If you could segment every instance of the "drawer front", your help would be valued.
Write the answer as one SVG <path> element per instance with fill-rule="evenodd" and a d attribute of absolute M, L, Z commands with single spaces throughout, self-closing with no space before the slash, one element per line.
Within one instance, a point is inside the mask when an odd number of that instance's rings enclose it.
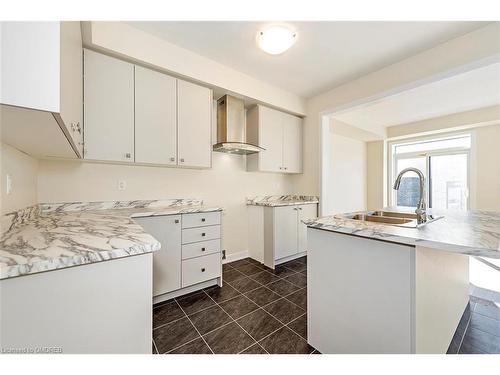
<path fill-rule="evenodd" d="M 182 245 L 182 259 L 187 259 L 206 255 L 216 253 L 220 253 L 220 239 L 216 239 L 214 240 L 198 242 Z"/>
<path fill-rule="evenodd" d="M 186 287 L 221 276 L 221 256 L 218 252 L 210 255 L 184 260 L 182 262 L 182 287 Z"/>
<path fill-rule="evenodd" d="M 182 214 L 182 228 L 191 228 L 203 226 L 214 225 L 219 225 L 221 222 L 221 212 L 208 212 L 204 213 Z"/>
<path fill-rule="evenodd" d="M 206 241 L 220 238 L 220 225 L 216 225 L 212 226 L 183 229 L 182 232 L 182 244 L 186 244 L 195 242 Z"/>

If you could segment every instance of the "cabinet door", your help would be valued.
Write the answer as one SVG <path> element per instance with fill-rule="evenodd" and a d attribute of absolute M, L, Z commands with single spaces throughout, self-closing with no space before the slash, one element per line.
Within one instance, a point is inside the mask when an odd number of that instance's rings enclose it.
<path fill-rule="evenodd" d="M 135 66 L 135 162 L 173 165 L 177 165 L 176 93 L 176 79 L 167 75 L 137 66 Z"/>
<path fill-rule="evenodd" d="M 296 254 L 298 250 L 297 245 L 297 229 L 298 212 L 297 207 L 293 206 L 274 207 L 274 252 L 275 260 Z"/>
<path fill-rule="evenodd" d="M 181 288 L 181 215 L 174 215 L 170 216 L 150 217 L 138 218 L 134 220 L 145 229 L 144 230 L 156 238 L 161 244 L 161 249 L 153 254 L 153 297 L 176 290 Z"/>
<path fill-rule="evenodd" d="M 84 107 L 85 129 L 84 133 L 85 145 L 85 158 L 97 160 L 128 161 L 134 162 L 134 65 L 88 50 L 84 50 Z"/>
<path fill-rule="evenodd" d="M 265 149 L 259 153 L 259 171 L 278 172 L 282 172 L 283 164 L 282 155 L 283 157 L 283 126 L 282 122 L 283 118 L 281 112 L 265 107 L 259 107 L 259 145 Z"/>
<path fill-rule="evenodd" d="M 1 79 L 0 102 L 3 104 L 52 112 L 59 113 L 60 105 L 60 22 L 0 22 L 1 32 Z"/>
<path fill-rule="evenodd" d="M 307 251 L 307 226 L 301 222 L 304 220 L 317 218 L 317 204 L 309 204 L 297 206 L 298 210 L 298 252 L 303 252 Z"/>
<path fill-rule="evenodd" d="M 76 148 L 81 157 L 83 155 L 83 81 L 82 77 L 83 71 L 83 57 L 80 21 L 66 21 L 60 23 L 60 88 L 61 92 L 60 97 L 60 114 L 63 124 L 67 129 Z"/>
<path fill-rule="evenodd" d="M 290 173 L 302 173 L 302 120 L 298 117 L 289 114 L 283 113 L 283 167 L 285 172 Z"/>
<path fill-rule="evenodd" d="M 199 167 L 205 167 L 207 168 L 211 166 L 211 151 L 212 147 L 211 134 L 212 91 L 208 89 L 182 80 L 178 80 L 178 93 L 177 97 L 178 121 L 178 163 L 180 166 Z"/>

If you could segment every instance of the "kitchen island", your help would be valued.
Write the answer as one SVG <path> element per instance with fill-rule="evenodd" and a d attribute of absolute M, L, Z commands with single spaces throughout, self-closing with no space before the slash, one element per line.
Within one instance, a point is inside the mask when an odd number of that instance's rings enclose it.
<path fill-rule="evenodd" d="M 481 211 L 455 212 L 433 212 L 444 217 L 417 228 L 405 227 L 352 219 L 353 214 L 337 215 L 306 221 L 308 232 L 308 342 L 322 353 L 446 353 L 461 317 L 469 302 L 468 256 L 500 258 L 500 213 Z"/>
<path fill-rule="evenodd" d="M 0 240 L 0 351 L 8 353 L 35 353 L 39 352 L 72 353 L 151 353 L 152 330 L 153 266 L 152 254 L 160 249 L 160 242 L 136 222 L 136 218 L 216 211 L 220 211 L 219 207 L 205 207 L 200 200 L 173 199 L 169 200 L 139 201 L 87 202 L 53 204 L 41 204 L 2 216 L 2 234 Z"/>

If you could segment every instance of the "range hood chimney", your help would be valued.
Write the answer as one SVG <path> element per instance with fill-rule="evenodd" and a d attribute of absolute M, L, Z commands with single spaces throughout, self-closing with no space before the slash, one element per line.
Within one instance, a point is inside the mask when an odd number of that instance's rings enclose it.
<path fill-rule="evenodd" d="M 246 143 L 245 115 L 244 102 L 237 98 L 227 95 L 225 95 L 217 101 L 217 144 L 213 145 L 213 151 L 245 155 L 256 153 L 265 149 L 255 145 Z"/>

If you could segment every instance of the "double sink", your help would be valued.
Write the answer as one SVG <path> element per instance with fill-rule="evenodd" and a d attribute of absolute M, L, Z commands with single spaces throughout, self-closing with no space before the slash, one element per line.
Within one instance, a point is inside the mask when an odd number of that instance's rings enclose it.
<path fill-rule="evenodd" d="M 412 213 L 392 211 L 377 210 L 375 211 L 369 211 L 349 214 L 337 215 L 341 218 L 360 221 L 371 222 L 390 225 L 413 228 L 420 227 L 443 217 L 441 216 L 427 215 L 427 220 L 422 223 L 418 223 L 416 214 Z"/>

